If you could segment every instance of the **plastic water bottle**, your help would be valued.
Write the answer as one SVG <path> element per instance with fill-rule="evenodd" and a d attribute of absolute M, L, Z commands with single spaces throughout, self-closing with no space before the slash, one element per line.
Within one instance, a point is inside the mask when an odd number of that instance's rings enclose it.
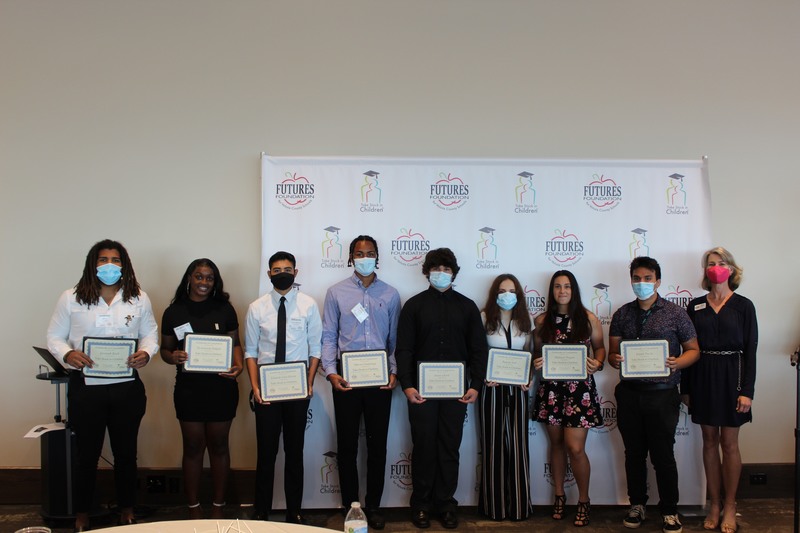
<path fill-rule="evenodd" d="M 360 502 L 353 502 L 349 511 L 346 516 L 344 523 L 344 533 L 368 533 L 368 524 L 364 513 L 361 508 Z"/>

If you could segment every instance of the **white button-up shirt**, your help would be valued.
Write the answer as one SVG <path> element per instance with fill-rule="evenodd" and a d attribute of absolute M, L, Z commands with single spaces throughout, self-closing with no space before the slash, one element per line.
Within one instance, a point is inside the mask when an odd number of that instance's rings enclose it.
<path fill-rule="evenodd" d="M 293 288 L 286 295 L 286 362 L 308 361 L 310 357 L 319 359 L 321 352 L 321 341 L 322 323 L 319 309 L 313 298 Z M 257 358 L 258 365 L 274 363 L 277 338 L 277 321 L 281 295 L 274 289 L 249 305 L 246 318 L 245 341 L 245 358 Z"/>
<path fill-rule="evenodd" d="M 74 289 L 68 289 L 59 297 L 47 331 L 47 342 L 49 351 L 62 360 L 67 353 L 72 350 L 83 351 L 83 337 L 110 337 L 138 339 L 138 350 L 144 350 L 151 358 L 159 350 L 157 325 L 153 315 L 151 303 L 145 292 L 141 291 L 139 296 L 133 298 L 128 302 L 123 301 L 121 288 L 115 295 L 110 305 L 101 297 L 95 305 L 82 304 L 77 301 Z M 86 385 L 111 384 L 132 380 L 134 378 L 110 379 L 85 377 Z"/>

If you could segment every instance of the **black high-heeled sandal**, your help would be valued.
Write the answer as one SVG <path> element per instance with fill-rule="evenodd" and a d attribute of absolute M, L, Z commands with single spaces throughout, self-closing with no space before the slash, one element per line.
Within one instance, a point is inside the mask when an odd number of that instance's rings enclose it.
<path fill-rule="evenodd" d="M 552 511 L 552 515 L 551 515 L 554 520 L 562 520 L 564 516 L 566 501 L 566 495 L 555 495 L 555 499 L 553 505 Z"/>
<path fill-rule="evenodd" d="M 577 509 L 575 518 L 574 522 L 574 526 L 579 527 L 584 527 L 589 525 L 590 519 L 590 501 L 582 502 L 579 501 L 577 505 Z"/>

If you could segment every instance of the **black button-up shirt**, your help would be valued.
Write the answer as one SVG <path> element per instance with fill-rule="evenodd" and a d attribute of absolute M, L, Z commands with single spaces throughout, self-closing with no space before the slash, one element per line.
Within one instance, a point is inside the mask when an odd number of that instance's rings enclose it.
<path fill-rule="evenodd" d="M 466 363 L 471 380 L 470 388 L 478 388 L 485 378 L 488 350 L 486 335 L 477 306 L 472 300 L 452 289 L 442 292 L 430 286 L 428 289 L 410 298 L 403 307 L 400 314 L 397 335 L 396 355 L 398 370 L 398 378 L 403 389 L 417 388 L 417 363 L 421 361 L 462 361 Z"/>

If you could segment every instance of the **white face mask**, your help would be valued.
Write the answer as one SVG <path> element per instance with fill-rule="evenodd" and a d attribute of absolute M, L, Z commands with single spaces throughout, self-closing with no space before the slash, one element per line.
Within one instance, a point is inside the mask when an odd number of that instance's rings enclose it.
<path fill-rule="evenodd" d="M 432 271 L 429 275 L 429 280 L 432 286 L 437 289 L 442 290 L 446 289 L 451 285 L 452 281 L 452 274 L 447 272 L 437 271 Z"/>
<path fill-rule="evenodd" d="M 357 273 L 363 276 L 367 276 L 371 275 L 374 271 L 376 266 L 376 258 L 355 258 L 354 261 L 354 266 Z"/>

